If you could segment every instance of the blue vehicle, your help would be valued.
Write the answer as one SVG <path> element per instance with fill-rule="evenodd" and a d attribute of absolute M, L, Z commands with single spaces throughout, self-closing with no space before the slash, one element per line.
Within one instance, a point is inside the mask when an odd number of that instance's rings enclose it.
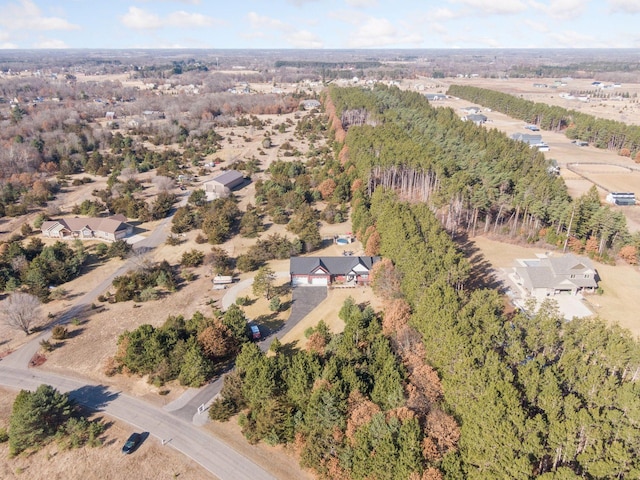
<path fill-rule="evenodd" d="M 261 333 L 258 326 L 256 325 L 251 325 L 250 328 L 253 340 L 260 340 L 261 338 Z"/>

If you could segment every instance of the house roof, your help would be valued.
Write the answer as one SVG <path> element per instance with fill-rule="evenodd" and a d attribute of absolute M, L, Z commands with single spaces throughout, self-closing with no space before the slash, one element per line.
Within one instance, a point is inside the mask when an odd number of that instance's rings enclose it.
<path fill-rule="evenodd" d="M 64 218 L 53 221 L 44 221 L 41 227 L 41 231 L 50 231 L 59 227 L 72 231 L 80 231 L 86 228 L 93 231 L 99 231 L 114 234 L 118 231 L 127 229 L 129 226 L 126 222 L 126 218 L 122 215 L 115 215 L 110 217 L 94 217 L 82 218 L 78 217 Z"/>
<path fill-rule="evenodd" d="M 488 118 L 485 115 L 481 114 L 469 114 L 465 116 L 466 121 L 477 122 L 486 122 Z"/>
<path fill-rule="evenodd" d="M 523 133 L 518 132 L 511 135 L 511 139 L 524 142 L 530 145 L 536 145 L 542 142 L 542 135 L 534 135 Z"/>
<path fill-rule="evenodd" d="M 597 273 L 590 259 L 572 254 L 568 254 L 558 257 L 544 257 L 533 260 L 528 260 L 520 262 L 522 265 L 515 268 L 516 273 L 523 281 L 524 287 L 530 290 L 540 288 L 557 289 L 561 290 L 571 286 L 597 288 L 596 273 Z M 589 278 L 584 278 L 584 274 L 589 274 Z M 577 275 L 574 279 L 571 275 Z"/>
<path fill-rule="evenodd" d="M 354 256 L 340 256 L 330 257 L 326 257 L 291 257 L 290 262 L 290 273 L 293 275 L 309 275 L 314 273 L 319 267 L 331 275 L 345 275 L 354 272 L 369 271 L 375 262 L 381 259 L 377 257 L 364 256 L 360 257 Z"/>
<path fill-rule="evenodd" d="M 232 186 L 236 185 L 238 181 L 243 180 L 245 176 L 241 172 L 234 170 L 229 170 L 212 179 L 211 181 L 220 184 L 225 187 Z"/>

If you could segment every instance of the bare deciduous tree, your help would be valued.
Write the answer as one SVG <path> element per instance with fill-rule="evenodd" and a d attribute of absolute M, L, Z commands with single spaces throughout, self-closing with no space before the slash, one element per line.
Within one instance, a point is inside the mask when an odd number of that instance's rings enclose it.
<path fill-rule="evenodd" d="M 10 327 L 22 330 L 28 335 L 31 333 L 31 328 L 36 321 L 40 318 L 40 310 L 41 302 L 36 296 L 22 292 L 14 292 L 3 302 L 1 310 L 4 322 Z"/>
<path fill-rule="evenodd" d="M 171 190 L 174 186 L 174 180 L 170 177 L 158 175 L 151 180 L 157 187 L 161 191 L 166 191 Z"/>

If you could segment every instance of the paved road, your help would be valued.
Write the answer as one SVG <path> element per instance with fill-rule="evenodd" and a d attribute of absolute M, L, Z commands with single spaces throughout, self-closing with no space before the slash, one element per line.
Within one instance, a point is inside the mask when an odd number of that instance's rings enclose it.
<path fill-rule="evenodd" d="M 199 390 L 189 390 L 180 398 L 164 407 L 168 411 L 186 421 L 191 421 L 197 425 L 203 425 L 208 419 L 207 411 L 201 414 L 197 413 L 199 406 L 208 407 L 215 398 L 219 394 L 223 384 L 223 375 Z M 327 287 L 316 287 L 306 286 L 294 288 L 292 297 L 292 311 L 283 328 L 265 338 L 259 344 L 262 351 L 267 351 L 275 338 L 281 339 L 301 320 L 322 302 L 327 297 Z M 253 279 L 248 279 L 237 283 L 227 291 L 221 302 L 224 310 L 234 303 L 238 293 L 251 285 Z M 279 277 L 288 276 L 289 272 L 279 272 L 275 275 Z"/>
<path fill-rule="evenodd" d="M 33 369 L 16 369 L 3 364 L 0 367 L 0 384 L 16 389 L 35 390 L 40 384 L 49 384 L 63 392 L 69 392 L 71 398 L 91 409 L 103 412 L 126 422 L 167 442 L 167 446 L 172 447 L 191 458 L 221 480 L 237 480 L 241 479 L 270 480 L 275 478 L 245 457 L 191 423 L 183 420 L 163 410 L 121 393 L 112 390 L 107 386 L 89 383 L 85 381 Z"/>

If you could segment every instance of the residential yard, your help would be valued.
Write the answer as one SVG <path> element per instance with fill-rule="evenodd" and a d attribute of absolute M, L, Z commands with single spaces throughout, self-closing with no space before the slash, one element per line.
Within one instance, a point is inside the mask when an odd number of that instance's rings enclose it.
<path fill-rule="evenodd" d="M 604 293 L 585 296 L 589 304 L 599 317 L 611 324 L 617 323 L 621 326 L 630 330 L 634 336 L 640 337 L 640 319 L 637 315 L 637 297 L 640 290 L 640 270 L 636 267 L 623 264 L 612 266 L 594 262 L 596 268 L 601 278 L 600 286 Z M 542 247 L 531 247 L 501 242 L 482 236 L 477 236 L 471 240 L 473 244 L 491 265 L 494 269 L 509 268 L 513 266 L 516 258 L 531 258 L 537 253 L 543 253 L 550 249 Z"/>

